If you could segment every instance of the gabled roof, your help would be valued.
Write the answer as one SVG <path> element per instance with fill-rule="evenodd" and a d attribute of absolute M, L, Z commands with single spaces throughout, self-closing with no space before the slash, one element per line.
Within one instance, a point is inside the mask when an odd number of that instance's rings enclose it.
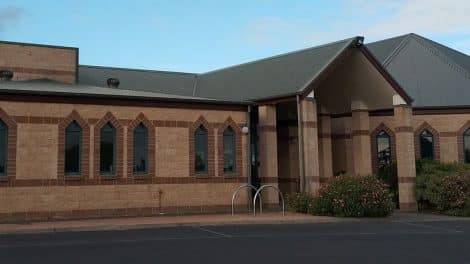
<path fill-rule="evenodd" d="M 280 96 L 294 95 L 301 92 L 324 70 L 343 52 L 358 41 L 358 37 L 327 44 L 263 59 L 210 72 L 199 75 L 194 95 L 204 97 L 245 101 Z"/>
<path fill-rule="evenodd" d="M 267 58 L 226 68 L 201 74 L 167 72 L 103 67 L 80 65 L 79 70 L 79 83 L 96 86 L 106 86 L 107 78 L 118 78 L 120 82 L 119 89 L 124 89 L 208 98 L 227 101 L 247 102 L 271 97 L 293 95 L 300 93 L 343 52 L 360 39 L 362 42 L 362 37 L 355 37 L 349 39 Z"/>
<path fill-rule="evenodd" d="M 120 84 L 119 89 L 192 97 L 198 97 L 239 102 L 248 102 L 271 98 L 300 94 L 317 77 L 341 54 L 348 48 L 355 44 L 360 38 L 356 37 L 336 42 L 234 66 L 201 74 L 167 72 L 91 66 L 83 65 L 79 67 L 79 84 L 106 87 L 106 79 L 111 78 L 120 78 Z M 440 44 L 415 34 L 409 34 L 371 43 L 366 45 L 371 54 L 414 101 L 412 105 L 416 107 L 457 106 L 470 106 L 470 74 L 470 57 Z"/>
<path fill-rule="evenodd" d="M 367 44 L 368 48 L 375 57 L 408 94 L 414 99 L 413 106 L 418 107 L 433 107 L 466 106 L 470 106 L 470 57 L 466 55 L 423 37 L 415 34 L 410 34 Z"/>

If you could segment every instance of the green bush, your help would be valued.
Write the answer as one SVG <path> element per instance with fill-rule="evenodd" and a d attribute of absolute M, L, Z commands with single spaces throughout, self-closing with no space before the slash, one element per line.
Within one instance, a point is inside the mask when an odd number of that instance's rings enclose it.
<path fill-rule="evenodd" d="M 332 179 L 329 184 L 321 189 L 318 197 L 314 198 L 312 205 L 309 209 L 309 213 L 317 215 L 326 215 L 350 217 L 380 217 L 390 215 L 393 211 L 394 207 L 388 187 L 378 179 L 371 176 L 359 177 L 344 175 Z"/>
<path fill-rule="evenodd" d="M 288 208 L 293 211 L 303 213 L 307 213 L 309 212 L 309 208 L 312 206 L 314 198 L 310 195 L 306 193 L 293 193 L 291 194 L 287 194 L 286 199 Z"/>
<path fill-rule="evenodd" d="M 466 164 L 452 163 L 442 163 L 434 161 L 425 160 L 417 161 L 417 175 L 416 180 L 415 193 L 418 204 L 421 209 L 434 209 L 445 214 L 465 216 L 470 216 L 470 166 Z"/>
<path fill-rule="evenodd" d="M 392 201 L 396 204 L 394 205 L 398 205 L 399 201 L 398 182 L 397 169 L 396 162 L 393 162 L 393 163 L 385 165 L 378 169 L 377 174 L 377 178 L 389 186 L 389 190 L 392 196 Z"/>

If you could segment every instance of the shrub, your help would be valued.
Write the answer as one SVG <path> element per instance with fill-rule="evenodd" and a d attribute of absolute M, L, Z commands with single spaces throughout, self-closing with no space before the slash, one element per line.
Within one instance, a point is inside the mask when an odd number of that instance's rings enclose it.
<path fill-rule="evenodd" d="M 393 162 L 393 163 L 385 165 L 377 170 L 377 178 L 389 186 L 389 190 L 392 196 L 392 201 L 396 204 L 394 205 L 398 205 L 399 201 L 398 185 L 398 181 L 397 168 L 396 162 Z"/>
<path fill-rule="evenodd" d="M 416 198 L 420 208 L 435 209 L 440 212 L 451 215 L 470 216 L 470 166 L 466 164 L 450 163 L 442 163 L 434 161 L 421 161 L 417 161 L 417 174 L 415 190 Z"/>
<path fill-rule="evenodd" d="M 302 193 L 297 193 L 287 194 L 286 199 L 288 208 L 293 211 L 303 213 L 308 213 L 309 209 L 312 205 L 314 198 L 310 195 L 307 193 Z"/>
<path fill-rule="evenodd" d="M 309 213 L 320 215 L 327 215 L 351 217 L 377 217 L 386 216 L 392 213 L 394 208 L 390 193 L 387 186 L 376 178 L 371 176 L 359 177 L 345 175 L 333 178 L 328 185 L 322 188 L 318 197 L 314 198 L 312 205 L 309 209 Z"/>

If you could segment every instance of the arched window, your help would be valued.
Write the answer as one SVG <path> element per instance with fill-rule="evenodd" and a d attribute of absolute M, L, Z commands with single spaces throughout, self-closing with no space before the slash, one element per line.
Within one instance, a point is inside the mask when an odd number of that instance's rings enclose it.
<path fill-rule="evenodd" d="M 377 152 L 377 165 L 378 169 L 380 169 L 387 165 L 390 165 L 392 160 L 391 143 L 391 139 L 389 134 L 388 134 L 383 130 L 382 130 L 377 134 L 376 138 Z"/>
<path fill-rule="evenodd" d="M 136 173 L 146 173 L 148 169 L 148 131 L 146 127 L 141 123 L 134 129 L 134 143 L 133 148 L 134 154 L 133 171 Z"/>
<path fill-rule="evenodd" d="M 0 121 L 0 176 L 6 176 L 7 174 L 7 164 L 8 156 L 7 158 L 8 150 L 8 128 L 6 124 L 1 120 Z"/>
<path fill-rule="evenodd" d="M 428 159 L 433 160 L 434 158 L 434 141 L 433 134 L 427 130 L 423 130 L 420 134 L 420 158 L 423 159 Z"/>
<path fill-rule="evenodd" d="M 208 135 L 207 130 L 204 126 L 200 125 L 197 129 L 194 136 L 195 140 L 195 172 L 199 174 L 207 173 L 208 171 Z"/>
<path fill-rule="evenodd" d="M 81 164 L 82 134 L 82 130 L 80 126 L 74 121 L 68 125 L 65 131 L 65 174 L 79 174 L 81 171 Z"/>
<path fill-rule="evenodd" d="M 465 163 L 470 163 L 470 128 L 465 131 L 463 136 L 464 138 L 464 159 Z"/>
<path fill-rule="evenodd" d="M 100 173 L 104 175 L 111 175 L 115 174 L 116 140 L 116 130 L 114 126 L 109 122 L 101 128 L 100 135 Z"/>
<path fill-rule="evenodd" d="M 235 172 L 236 153 L 235 148 L 236 148 L 235 143 L 235 134 L 234 130 L 230 127 L 228 127 L 224 130 L 223 135 L 223 167 L 223 171 L 227 173 L 231 173 Z"/>

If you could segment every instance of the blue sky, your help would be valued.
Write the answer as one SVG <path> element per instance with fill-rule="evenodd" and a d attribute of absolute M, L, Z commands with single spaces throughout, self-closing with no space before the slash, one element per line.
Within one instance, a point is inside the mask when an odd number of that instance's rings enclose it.
<path fill-rule="evenodd" d="M 248 61 L 359 35 L 365 36 L 368 42 L 411 32 L 417 33 L 468 54 L 470 49 L 470 0 L 443 1 L 439 0 L 375 0 L 289 1 L 261 0 L 213 1 L 209 0 L 191 1 L 143 1 L 41 0 L 10 0 L 0 2 L 0 40 L 80 47 L 80 63 L 83 64 L 191 72 L 203 72 Z"/>

